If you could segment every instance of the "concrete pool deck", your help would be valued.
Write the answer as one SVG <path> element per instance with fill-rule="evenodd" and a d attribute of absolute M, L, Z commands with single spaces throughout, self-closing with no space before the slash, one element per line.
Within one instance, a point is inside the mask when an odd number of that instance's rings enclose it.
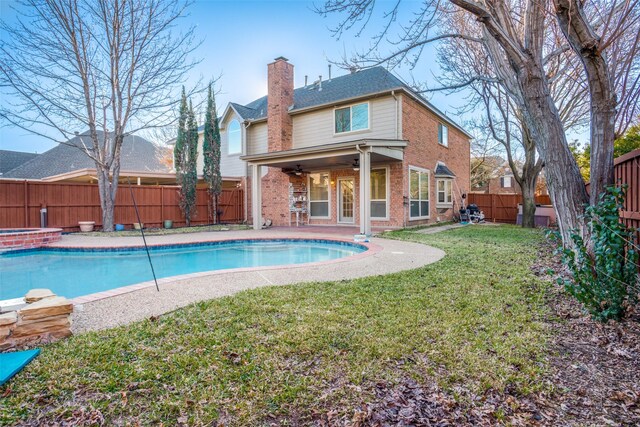
<path fill-rule="evenodd" d="M 243 290 L 266 286 L 349 279 L 386 274 L 420 267 L 440 260 L 446 254 L 441 250 L 421 244 L 372 237 L 370 250 L 354 256 L 327 262 L 269 267 L 258 267 L 197 273 L 159 280 L 160 292 L 156 291 L 153 281 L 85 297 L 74 298 L 76 308 L 73 315 L 72 331 L 76 333 L 109 328 L 160 315 L 199 301 L 231 295 Z M 283 238 L 353 240 L 353 230 L 346 228 L 342 231 L 338 228 L 324 230 L 318 226 L 318 230 L 300 232 L 294 228 L 274 228 L 263 230 L 235 230 L 147 236 L 147 244 L 159 245 L 242 239 L 258 239 Z M 121 247 L 142 245 L 141 237 L 115 237 L 66 235 L 51 247 Z"/>

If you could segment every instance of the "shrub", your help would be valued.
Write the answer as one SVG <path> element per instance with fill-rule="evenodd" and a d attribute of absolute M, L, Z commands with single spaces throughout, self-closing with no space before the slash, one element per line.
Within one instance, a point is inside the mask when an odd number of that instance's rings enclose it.
<path fill-rule="evenodd" d="M 589 228 L 588 245 L 575 229 L 571 236 L 575 247 L 560 249 L 563 261 L 572 273 L 572 279 L 559 278 L 559 282 L 573 296 L 580 301 L 595 319 L 603 321 L 623 318 L 628 305 L 635 302 L 640 283 L 637 270 L 638 254 L 634 231 L 630 229 L 620 222 L 619 211 L 623 206 L 627 185 L 620 187 L 611 186 L 601 195 L 597 204 L 586 208 L 584 216 L 586 226 Z"/>

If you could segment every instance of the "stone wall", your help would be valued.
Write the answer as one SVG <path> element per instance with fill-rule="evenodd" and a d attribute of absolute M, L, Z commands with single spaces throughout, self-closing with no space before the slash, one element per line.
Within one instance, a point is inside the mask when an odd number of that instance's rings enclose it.
<path fill-rule="evenodd" d="M 50 342 L 70 336 L 71 321 L 70 316 L 73 311 L 73 306 L 72 302 L 63 297 L 57 296 L 47 289 L 33 289 L 25 297 L 26 305 L 18 310 L 0 314 L 0 351 L 31 345 Z"/>

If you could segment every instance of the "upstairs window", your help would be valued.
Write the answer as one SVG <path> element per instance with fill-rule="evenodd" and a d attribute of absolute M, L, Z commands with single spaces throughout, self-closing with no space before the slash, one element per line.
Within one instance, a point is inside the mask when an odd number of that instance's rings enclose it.
<path fill-rule="evenodd" d="M 511 188 L 512 186 L 511 176 L 507 175 L 502 177 L 501 178 L 501 187 L 504 188 Z"/>
<path fill-rule="evenodd" d="M 228 143 L 228 154 L 240 154 L 242 150 L 241 135 L 241 128 L 240 123 L 236 120 L 232 120 L 229 124 L 227 129 Z"/>
<path fill-rule="evenodd" d="M 440 123 L 438 125 L 438 143 L 444 146 L 448 147 L 448 128 L 447 126 Z"/>
<path fill-rule="evenodd" d="M 343 108 L 339 108 L 334 111 L 335 133 L 342 133 L 361 130 L 365 130 L 369 128 L 369 103 L 362 103 Z"/>

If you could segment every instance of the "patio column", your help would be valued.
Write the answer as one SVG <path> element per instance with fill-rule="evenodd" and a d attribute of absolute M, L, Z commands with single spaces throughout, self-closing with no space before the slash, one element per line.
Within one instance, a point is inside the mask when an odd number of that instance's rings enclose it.
<path fill-rule="evenodd" d="M 262 166 L 258 164 L 251 164 L 252 170 L 252 207 L 253 229 L 256 230 L 260 230 L 262 227 L 262 220 L 261 207 L 262 201 L 261 188 L 261 184 Z"/>
<path fill-rule="evenodd" d="M 370 174 L 371 170 L 370 165 L 370 152 L 367 147 L 359 154 L 360 174 L 360 187 L 359 192 L 360 198 L 360 233 L 362 234 L 371 235 L 371 216 L 370 207 L 371 203 L 370 198 Z"/>

